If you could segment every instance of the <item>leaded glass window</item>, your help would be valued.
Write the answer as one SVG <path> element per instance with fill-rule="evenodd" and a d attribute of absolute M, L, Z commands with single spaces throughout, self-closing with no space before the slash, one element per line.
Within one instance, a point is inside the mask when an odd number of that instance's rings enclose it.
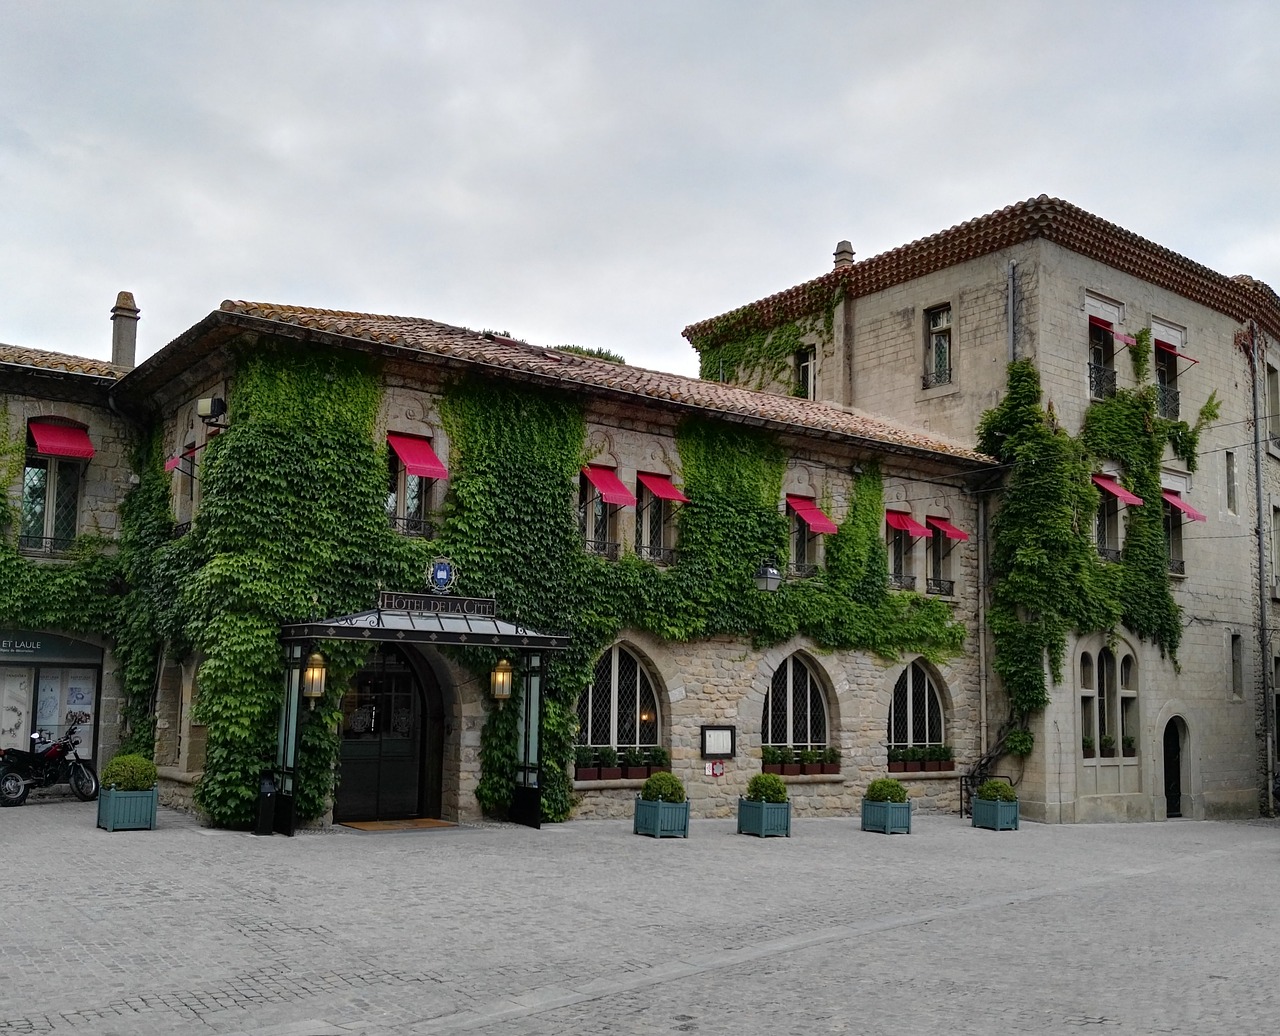
<path fill-rule="evenodd" d="M 796 748 L 827 747 L 828 729 L 824 694 L 816 677 L 800 657 L 792 655 L 775 672 L 764 704 L 761 727 L 763 743 L 768 745 L 789 746 Z"/>
<path fill-rule="evenodd" d="M 660 728 L 658 705 L 653 681 L 639 658 L 624 646 L 616 645 L 601 656 L 595 667 L 592 681 L 578 698 L 579 743 L 592 746 L 647 747 L 658 745 Z"/>
<path fill-rule="evenodd" d="M 901 675 L 895 687 L 888 720 L 888 741 L 891 746 L 909 746 L 945 744 L 944 722 L 941 697 L 929 674 L 919 662 L 913 662 Z"/>
<path fill-rule="evenodd" d="M 61 457 L 28 457 L 24 468 L 19 526 L 19 548 L 28 553 L 56 553 L 69 549 L 77 531 L 81 462 Z"/>

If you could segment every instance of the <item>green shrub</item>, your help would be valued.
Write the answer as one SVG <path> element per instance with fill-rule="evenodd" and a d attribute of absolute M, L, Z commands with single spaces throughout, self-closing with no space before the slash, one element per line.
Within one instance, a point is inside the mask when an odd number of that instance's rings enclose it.
<path fill-rule="evenodd" d="M 574 758 L 575 766 L 585 768 L 590 767 L 595 765 L 595 751 L 591 746 L 583 745 L 577 745 L 574 751 Z"/>
<path fill-rule="evenodd" d="M 622 764 L 627 767 L 641 767 L 645 765 L 644 754 L 642 750 L 636 747 L 628 747 L 622 754 Z"/>
<path fill-rule="evenodd" d="M 906 802 L 908 796 L 906 786 L 896 778 L 878 778 L 869 784 L 864 797 L 869 801 L 901 803 Z"/>
<path fill-rule="evenodd" d="M 835 746 L 829 746 L 822 752 L 822 762 L 829 764 L 839 764 L 841 761 L 841 752 L 839 748 Z"/>
<path fill-rule="evenodd" d="M 1116 744 L 1114 736 L 1109 734 L 1102 736 L 1099 743 L 1100 747 L 1103 751 L 1114 751 Z"/>
<path fill-rule="evenodd" d="M 132 754 L 121 754 L 112 758 L 103 770 L 100 780 L 103 787 L 114 787 L 121 791 L 138 791 L 149 790 L 156 785 L 158 777 L 156 765 L 150 760 L 140 755 Z"/>
<path fill-rule="evenodd" d="M 683 782 L 673 774 L 665 772 L 659 772 L 647 777 L 641 791 L 641 798 L 647 801 L 661 801 L 677 803 L 686 801 L 686 792 Z"/>
<path fill-rule="evenodd" d="M 1011 754 L 1021 757 L 1029 756 L 1034 749 L 1034 736 L 1031 731 L 1024 728 L 1017 728 L 1006 734 L 1004 742 L 1005 749 Z"/>
<path fill-rule="evenodd" d="M 821 753 L 817 750 L 810 748 L 806 748 L 799 751 L 799 761 L 803 764 L 815 764 L 821 762 Z"/>
<path fill-rule="evenodd" d="M 788 794 L 785 782 L 776 774 L 761 773 L 753 776 L 748 782 L 745 799 L 754 802 L 781 803 L 788 801 Z"/>
<path fill-rule="evenodd" d="M 604 746 L 597 748 L 596 753 L 599 763 L 602 768 L 607 767 L 616 767 L 618 764 L 618 754 L 616 750 L 610 746 Z"/>
<path fill-rule="evenodd" d="M 785 765 L 789 765 L 796 762 L 794 750 L 789 746 L 781 746 L 777 748 L 778 756 L 778 763 Z"/>
<path fill-rule="evenodd" d="M 761 748 L 761 756 L 762 764 L 775 765 L 781 764 L 781 755 L 779 749 L 774 746 L 766 745 Z"/>
<path fill-rule="evenodd" d="M 1094 739 L 1090 736 L 1082 736 L 1082 748 L 1085 753 L 1092 753 L 1095 748 L 1095 744 Z"/>
<path fill-rule="evenodd" d="M 656 746 L 649 749 L 648 756 L 650 765 L 656 767 L 666 767 L 670 765 L 670 754 L 668 750 L 660 746 Z"/>
<path fill-rule="evenodd" d="M 907 749 L 902 746 L 890 746 L 888 749 L 888 762 L 902 762 L 906 761 L 907 755 Z"/>
<path fill-rule="evenodd" d="M 1018 798 L 1015 789 L 1005 781 L 996 779 L 988 779 L 979 786 L 976 797 L 984 800 L 993 801 L 1016 802 Z"/>

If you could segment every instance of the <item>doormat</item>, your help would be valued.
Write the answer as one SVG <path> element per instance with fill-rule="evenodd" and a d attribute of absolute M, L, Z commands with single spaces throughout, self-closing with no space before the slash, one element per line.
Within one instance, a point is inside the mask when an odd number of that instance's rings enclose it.
<path fill-rule="evenodd" d="M 337 825 L 367 833 L 418 830 L 437 828 L 449 828 L 456 827 L 457 823 L 431 818 L 414 818 L 409 819 L 381 821 L 347 822 Z"/>

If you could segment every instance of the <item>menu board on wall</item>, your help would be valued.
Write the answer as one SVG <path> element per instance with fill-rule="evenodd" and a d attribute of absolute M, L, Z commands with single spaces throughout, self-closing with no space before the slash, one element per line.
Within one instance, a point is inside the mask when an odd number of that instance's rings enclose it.
<path fill-rule="evenodd" d="M 32 669 L 22 667 L 0 666 L 0 748 L 16 748 L 26 750 L 31 729 L 29 710 L 31 705 Z"/>

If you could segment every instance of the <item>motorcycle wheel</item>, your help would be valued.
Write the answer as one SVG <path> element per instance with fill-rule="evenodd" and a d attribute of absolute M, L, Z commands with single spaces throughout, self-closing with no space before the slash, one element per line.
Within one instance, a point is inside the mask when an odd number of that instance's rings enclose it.
<path fill-rule="evenodd" d="M 82 801 L 90 801 L 96 798 L 99 792 L 99 780 L 92 766 L 84 762 L 77 762 L 72 765 L 68 781 L 75 796 Z"/>
<path fill-rule="evenodd" d="M 0 771 L 0 807 L 19 806 L 25 802 L 29 792 L 29 787 L 16 772 L 7 771 Z"/>

